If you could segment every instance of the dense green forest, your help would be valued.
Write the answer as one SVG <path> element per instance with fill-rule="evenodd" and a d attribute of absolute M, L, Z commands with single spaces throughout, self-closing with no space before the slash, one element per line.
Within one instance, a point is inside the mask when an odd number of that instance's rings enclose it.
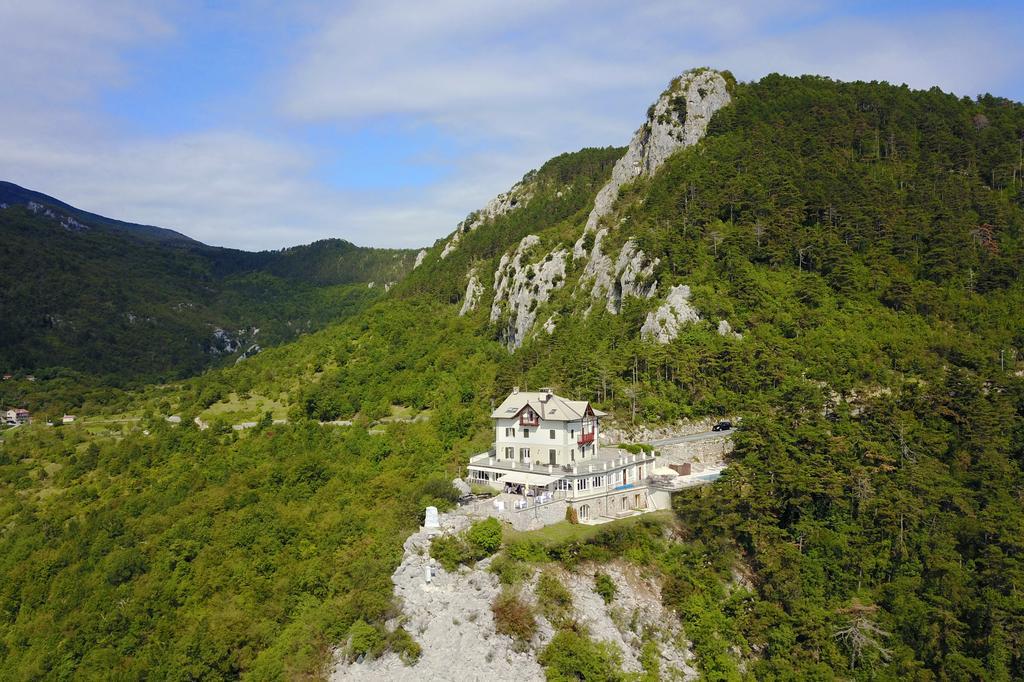
<path fill-rule="evenodd" d="M 335 238 L 285 250 L 254 253 L 206 246 L 171 231 L 127 224 L 86 213 L 45 196 L 4 182 L 0 189 L 0 285 L 0 371 L 34 376 L 47 383 L 34 386 L 0 386 L 0 404 L 19 404 L 36 410 L 52 399 L 68 400 L 74 394 L 49 381 L 72 374 L 78 387 L 120 386 L 190 376 L 212 366 L 234 361 L 254 344 L 265 347 L 285 342 L 356 313 L 382 294 L 385 284 L 399 280 L 412 268 L 415 251 L 362 248 Z"/>
<path fill-rule="evenodd" d="M 488 413 L 512 386 L 549 386 L 612 411 L 619 420 L 652 423 L 727 413 L 744 417 L 728 471 L 714 485 L 675 495 L 678 536 L 646 524 L 581 543 L 515 554 L 530 562 L 623 558 L 655 571 L 693 646 L 699 671 L 708 679 L 831 679 L 1004 680 L 1024 678 L 1024 342 L 1024 175 L 1020 172 L 1023 105 L 990 96 L 971 99 L 883 84 L 772 76 L 735 86 L 732 103 L 715 115 L 704 141 L 673 156 L 657 174 L 626 187 L 610 219 L 609 250 L 633 237 L 657 263 L 659 290 L 687 283 L 702 317 L 666 346 L 643 342 L 637 330 L 658 299 L 628 299 L 618 316 L 588 306 L 577 263 L 539 316 L 560 313 L 556 332 L 533 334 L 515 354 L 504 349 L 485 303 L 464 318 L 458 314 L 470 267 L 490 283 L 499 258 L 530 233 L 550 249 L 578 239 L 591 202 L 622 149 L 591 149 L 559 157 L 524 177 L 531 199 L 465 236 L 447 259 L 439 247 L 390 293 L 354 316 L 242 363 L 170 385 L 146 388 L 110 409 L 135 409 L 142 420 L 136 428 L 96 433 L 82 425 L 5 431 L 0 458 L 0 657 L 15 678 L 86 676 L 271 679 L 321 674 L 331 646 L 369 625 L 383 645 L 410 653 L 409 634 L 383 625 L 393 612 L 389 577 L 426 504 L 450 505 L 450 481 L 470 455 L 489 446 Z M 542 657 L 553 678 L 622 679 L 610 654 L 579 632 L 565 631 Z M 235 393 L 286 402 L 289 422 L 236 432 L 225 422 L 199 432 L 190 418 Z M 426 417 L 419 421 L 380 421 L 397 406 Z M 718 335 L 712 321 L 727 318 L 743 338 Z M 180 427 L 163 422 L 170 412 L 183 415 Z M 339 418 L 354 420 L 350 427 L 321 424 Z"/>

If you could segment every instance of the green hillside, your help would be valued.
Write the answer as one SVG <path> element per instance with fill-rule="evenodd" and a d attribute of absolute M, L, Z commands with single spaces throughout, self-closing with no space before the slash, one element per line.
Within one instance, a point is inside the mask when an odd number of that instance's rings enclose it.
<path fill-rule="evenodd" d="M 252 253 L 206 246 L 170 231 L 121 223 L 75 209 L 48 197 L 5 183 L 0 193 L 0 271 L 0 370 L 21 375 L 34 374 L 44 381 L 70 374 L 88 385 L 120 385 L 192 375 L 212 366 L 234 362 L 251 346 L 269 347 L 318 329 L 358 311 L 381 294 L 386 283 L 396 281 L 411 269 L 415 251 L 360 248 L 339 239 L 279 251 Z M 25 398 L 3 386 L 3 405 Z"/>
<path fill-rule="evenodd" d="M 0 472 L 0 655 L 15 678 L 92 676 L 277 679 L 320 674 L 333 646 L 353 634 L 415 657 L 414 633 L 384 625 L 394 613 L 389 578 L 426 504 L 451 504 L 447 481 L 490 442 L 488 413 L 512 386 L 548 386 L 611 411 L 621 424 L 738 413 L 744 419 L 728 471 L 713 485 L 675 495 L 680 534 L 667 536 L 646 526 L 546 548 L 520 547 L 511 559 L 574 564 L 582 557 L 632 560 L 657 577 L 694 647 L 697 668 L 706 679 L 1016 679 L 1024 677 L 1024 393 L 1024 248 L 1023 105 L 987 95 L 974 100 L 884 84 L 772 76 L 730 86 L 733 101 L 715 115 L 703 141 L 672 156 L 655 175 L 626 184 L 606 221 L 608 254 L 633 238 L 652 267 L 656 296 L 624 298 L 618 315 L 593 302 L 582 278 L 586 261 L 572 259 L 518 351 L 503 344 L 504 319 L 490 321 L 494 279 L 501 259 L 532 233 L 531 264 L 579 240 L 591 205 L 622 149 L 590 149 L 558 157 L 524 178 L 522 205 L 466 233 L 444 259 L 442 243 L 390 293 L 342 322 L 248 360 L 171 386 L 149 387 L 124 405 L 141 419 L 137 427 L 95 433 L 84 425 L 4 431 Z M 190 420 L 233 394 L 286 405 L 289 422 L 236 432 L 224 421 L 199 432 Z M 701 318 L 664 345 L 645 340 L 639 330 L 671 286 L 686 284 Z M 570 679 L 585 664 L 602 679 L 626 679 L 593 654 L 585 634 L 567 632 L 544 658 Z M 479 306 L 460 317 L 471 269 L 484 284 Z M 417 422 L 376 423 L 396 405 L 431 417 Z M 716 331 L 723 319 L 742 337 Z M 172 412 L 184 418 L 177 428 L 163 421 Z M 319 424 L 341 418 L 354 426 Z"/>

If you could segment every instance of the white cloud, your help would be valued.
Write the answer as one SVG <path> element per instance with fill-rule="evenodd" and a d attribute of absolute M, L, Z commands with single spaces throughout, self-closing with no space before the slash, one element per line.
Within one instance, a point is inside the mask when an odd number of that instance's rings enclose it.
<path fill-rule="evenodd" d="M 598 0 L 583 4 L 560 0 L 440 0 L 430 3 L 357 0 L 339 11 L 334 3 L 303 3 L 296 12 L 311 33 L 261 63 L 273 63 L 242 117 L 213 128 L 165 135 L 126 133 L 92 107 L 98 92 L 110 87 L 130 88 L 138 77 L 129 55 L 134 48 L 170 40 L 183 13 L 196 25 L 210 9 L 178 3 L 171 18 L 123 0 L 89 4 L 57 0 L 13 1 L 0 5 L 0 43 L 6 47 L 0 79 L 9 95 L 0 100 L 0 175 L 98 213 L 178 229 L 209 243 L 267 249 L 335 235 L 365 244 L 418 247 L 448 233 L 461 218 L 553 155 L 588 145 L 625 144 L 658 91 L 680 70 L 702 64 L 732 69 L 740 79 L 757 78 L 768 72 L 821 73 L 844 79 L 885 79 L 921 87 L 940 86 L 965 95 L 987 90 L 1021 98 L 1019 24 L 1000 16 L 932 10 L 921 15 L 849 16 L 833 4 L 811 0 L 717 3 L 671 0 L 626 3 Z M 324 157 L 348 151 L 311 148 L 293 133 L 309 123 L 343 125 L 349 130 L 383 120 L 427 125 L 458 141 L 456 157 L 447 161 L 443 179 L 423 188 L 356 192 L 329 187 L 317 178 Z M 284 19 L 279 10 L 266 21 Z"/>

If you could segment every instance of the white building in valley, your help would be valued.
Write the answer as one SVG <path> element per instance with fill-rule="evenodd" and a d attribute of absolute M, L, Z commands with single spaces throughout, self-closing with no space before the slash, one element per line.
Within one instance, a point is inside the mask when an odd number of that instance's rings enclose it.
<path fill-rule="evenodd" d="M 605 413 L 595 409 L 586 401 L 569 400 L 556 395 L 548 388 L 535 392 L 519 391 L 517 387 L 492 414 L 495 430 L 494 447 L 489 451 L 472 457 L 468 468 L 470 481 L 489 485 L 503 492 L 516 492 L 535 499 L 558 501 L 563 500 L 573 507 L 582 521 L 616 517 L 655 508 L 646 482 L 654 469 L 654 454 L 649 452 L 635 453 L 600 447 L 600 422 Z"/>

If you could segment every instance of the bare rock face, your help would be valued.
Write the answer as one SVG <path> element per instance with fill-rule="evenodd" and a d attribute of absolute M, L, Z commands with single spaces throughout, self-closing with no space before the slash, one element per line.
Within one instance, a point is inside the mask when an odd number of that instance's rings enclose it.
<path fill-rule="evenodd" d="M 638 177 L 652 175 L 670 155 L 701 140 L 714 113 L 731 101 L 725 78 L 717 71 L 701 69 L 686 72 L 675 79 L 649 110 L 647 121 L 636 131 L 625 154 L 614 166 L 611 179 L 597 194 L 593 208 L 587 219 L 583 234 L 573 247 L 573 258 L 578 259 L 588 257 L 585 246 L 587 235 L 594 234 L 586 268 L 581 281 L 592 283 L 591 294 L 593 298 L 606 298 L 608 310 L 616 314 L 621 308 L 621 298 L 629 294 L 626 287 L 622 287 L 622 297 L 615 294 L 616 281 L 620 284 L 623 271 L 618 265 L 623 259 L 626 247 L 614 263 L 602 250 L 602 243 L 610 228 L 600 221 L 609 214 L 622 186 Z M 644 255 L 633 246 L 626 263 L 638 256 L 642 262 Z M 650 295 L 651 291 L 644 289 L 640 295 Z"/>
<path fill-rule="evenodd" d="M 689 299 L 691 294 L 689 286 L 684 285 L 673 286 L 664 303 L 657 309 L 649 313 L 641 329 L 641 337 L 647 340 L 656 342 L 660 344 L 667 344 L 677 338 L 681 326 L 687 323 L 696 322 L 701 319 L 697 310 L 690 304 Z"/>
<path fill-rule="evenodd" d="M 459 510 L 439 515 L 438 528 L 423 528 L 405 541 L 403 560 L 391 577 L 401 613 L 387 623 L 389 628 L 401 626 L 422 646 L 422 657 L 409 666 L 391 651 L 378 658 L 353 661 L 346 656 L 343 647 L 336 647 L 330 682 L 418 682 L 425 679 L 458 682 L 505 680 L 539 682 L 546 677 L 536 657 L 554 637 L 555 629 L 543 615 L 538 615 L 538 632 L 524 648 L 496 630 L 491 605 L 502 589 L 498 579 L 489 569 L 491 558 L 484 559 L 471 568 L 464 566 L 453 572 L 446 571 L 429 557 L 430 544 L 435 537 L 465 532 L 472 520 Z M 571 594 L 573 615 L 597 641 L 608 642 L 620 651 L 625 672 L 640 672 L 644 639 L 651 638 L 656 642 L 662 679 L 696 680 L 692 650 L 677 616 L 663 606 L 659 582 L 632 565 L 618 561 L 607 564 L 586 564 L 571 572 L 555 567 L 550 569 Z M 617 588 L 615 596 L 609 605 L 595 592 L 595 574 L 606 573 Z M 537 610 L 536 584 L 540 573 L 533 572 L 519 587 L 520 597 Z"/>
<path fill-rule="evenodd" d="M 401 606 L 402 616 L 392 626 L 402 624 L 423 647 L 422 657 L 412 666 L 407 665 L 395 654 L 389 652 L 378 659 L 353 662 L 345 660 L 342 650 L 336 651 L 335 665 L 330 675 L 331 682 L 353 681 L 418 682 L 422 680 L 469 681 L 508 680 L 540 681 L 544 679 L 543 671 L 531 651 L 519 652 L 510 638 L 495 631 L 490 605 L 501 590 L 498 578 L 487 571 L 490 559 L 482 560 L 473 570 L 466 568 L 450 573 L 435 565 L 429 555 L 430 541 L 438 534 L 452 534 L 464 531 L 470 524 L 470 518 L 456 514 L 441 514 L 440 531 L 423 529 L 405 541 L 403 560 L 392 576 L 394 592 Z M 425 573 L 433 565 L 436 573 L 428 584 L 425 580 Z"/>
<path fill-rule="evenodd" d="M 458 225 L 456 230 L 443 249 L 440 258 L 445 258 L 455 250 L 462 236 L 480 227 L 488 221 L 517 209 L 526 203 L 533 196 L 530 188 L 522 182 L 518 182 L 506 192 L 498 195 L 493 199 L 482 209 L 472 213 Z"/>
<path fill-rule="evenodd" d="M 481 295 L 483 294 L 484 288 L 477 275 L 475 267 L 467 273 L 468 282 L 462 307 L 459 312 L 459 316 L 463 316 L 473 311 L 477 308 Z"/>
<path fill-rule="evenodd" d="M 537 262 L 528 263 L 529 251 L 541 242 L 536 235 L 526 235 L 512 254 L 504 254 L 495 273 L 495 295 L 490 314 L 490 321 L 497 322 L 507 315 L 507 322 L 503 325 L 502 336 L 508 348 L 513 350 L 519 347 L 536 320 L 538 307 L 549 300 L 552 292 L 564 284 L 568 251 L 563 249 L 548 254 Z"/>
<path fill-rule="evenodd" d="M 415 269 L 420 266 L 425 259 L 428 253 L 426 249 L 421 249 L 418 253 L 415 260 L 414 264 L 413 269 Z"/>
<path fill-rule="evenodd" d="M 742 340 L 743 336 L 740 332 L 734 332 L 730 324 L 727 320 L 722 319 L 718 322 L 717 331 L 718 334 L 724 337 L 730 337 Z"/>

